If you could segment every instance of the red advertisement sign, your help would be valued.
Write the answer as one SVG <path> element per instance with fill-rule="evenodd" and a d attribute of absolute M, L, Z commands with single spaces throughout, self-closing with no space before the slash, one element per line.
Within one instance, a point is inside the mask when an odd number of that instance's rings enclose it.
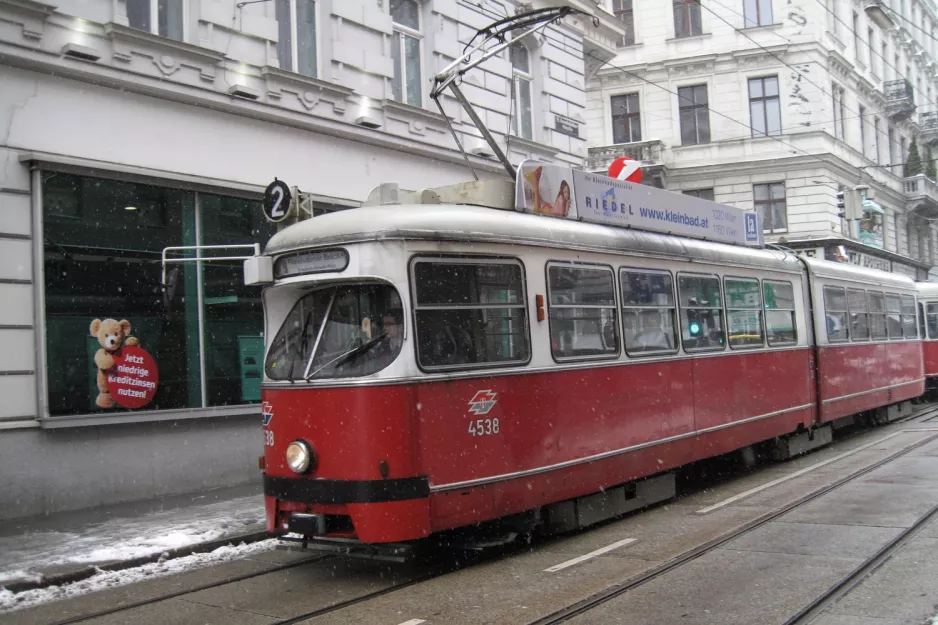
<path fill-rule="evenodd" d="M 157 390 L 159 379 L 157 365 L 152 356 L 144 349 L 134 346 L 125 346 L 117 353 L 113 354 L 114 366 L 106 371 L 108 391 L 116 403 L 123 407 L 132 409 L 143 407 L 152 401 Z"/>

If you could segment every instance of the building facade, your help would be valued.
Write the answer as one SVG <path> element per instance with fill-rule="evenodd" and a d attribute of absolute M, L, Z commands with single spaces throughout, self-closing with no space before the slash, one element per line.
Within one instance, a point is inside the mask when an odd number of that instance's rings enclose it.
<path fill-rule="evenodd" d="M 627 27 L 614 59 L 588 65 L 587 99 L 588 167 L 602 172 L 613 158 L 625 154 L 644 161 L 646 178 L 653 184 L 760 212 L 767 241 L 823 257 L 839 259 L 926 279 L 935 262 L 938 197 L 931 148 L 938 139 L 938 13 L 932 0 L 607 0 L 601 4 Z M 839 208 L 838 193 L 845 190 L 847 204 L 856 201 L 856 212 Z M 912 150 L 925 162 L 917 168 Z"/>
<path fill-rule="evenodd" d="M 260 211 L 263 189 L 276 177 L 311 195 L 316 213 L 356 206 L 381 182 L 417 189 L 465 181 L 471 177 L 441 114 L 429 97 L 432 76 L 459 56 L 478 28 L 518 11 L 521 3 L 497 0 L 63 0 L 52 5 L 33 0 L 0 0 L 0 302 L 0 519 L 186 492 L 259 480 L 256 459 L 262 449 L 259 400 L 263 358 L 262 315 L 259 290 L 243 286 L 240 262 L 209 261 L 210 251 L 181 251 L 189 261 L 172 266 L 163 290 L 161 255 L 169 247 L 265 243 L 274 230 Z M 530 158 L 580 165 L 585 157 L 585 53 L 611 59 L 624 29 L 609 14 L 595 21 L 570 18 L 490 59 L 465 77 L 462 88 L 514 162 Z M 130 336 L 153 357 L 160 378 L 144 401 L 119 401 L 101 386 L 99 356 L 109 340 L 131 347 Z M 503 170 L 455 100 L 444 98 L 442 106 L 480 176 L 502 176 Z"/>

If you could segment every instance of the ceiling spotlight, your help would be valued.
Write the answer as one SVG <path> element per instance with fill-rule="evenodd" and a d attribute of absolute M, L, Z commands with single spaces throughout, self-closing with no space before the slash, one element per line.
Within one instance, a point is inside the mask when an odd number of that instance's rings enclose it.
<path fill-rule="evenodd" d="M 138 210 L 136 206 L 125 206 L 124 210 L 129 211 L 134 211 Z"/>

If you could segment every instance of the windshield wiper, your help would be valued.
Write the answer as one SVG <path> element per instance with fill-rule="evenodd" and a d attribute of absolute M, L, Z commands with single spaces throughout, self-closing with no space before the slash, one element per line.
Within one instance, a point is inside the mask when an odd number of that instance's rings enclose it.
<path fill-rule="evenodd" d="M 300 354 L 294 354 L 290 362 L 290 370 L 291 374 L 289 379 L 292 385 L 295 381 L 292 372 L 296 360 L 300 355 L 305 354 L 308 343 L 306 333 L 312 321 L 313 312 L 308 312 L 300 333 L 301 340 L 300 343 Z"/>
<path fill-rule="evenodd" d="M 331 365 L 338 367 L 366 352 L 386 337 L 386 334 L 382 334 L 340 355 L 319 367 L 304 379 L 308 381 L 322 370 Z"/>

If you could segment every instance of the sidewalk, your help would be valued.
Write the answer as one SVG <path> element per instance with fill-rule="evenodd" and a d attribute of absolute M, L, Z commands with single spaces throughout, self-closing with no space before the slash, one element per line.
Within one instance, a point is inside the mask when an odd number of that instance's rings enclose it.
<path fill-rule="evenodd" d="M 117 570 L 158 560 L 162 557 L 175 557 L 201 551 L 209 551 L 231 542 L 255 542 L 265 537 L 263 500 L 260 483 L 160 499 L 0 522 L 0 587 L 15 592 L 22 590 L 72 582 L 90 577 L 100 570 Z"/>

